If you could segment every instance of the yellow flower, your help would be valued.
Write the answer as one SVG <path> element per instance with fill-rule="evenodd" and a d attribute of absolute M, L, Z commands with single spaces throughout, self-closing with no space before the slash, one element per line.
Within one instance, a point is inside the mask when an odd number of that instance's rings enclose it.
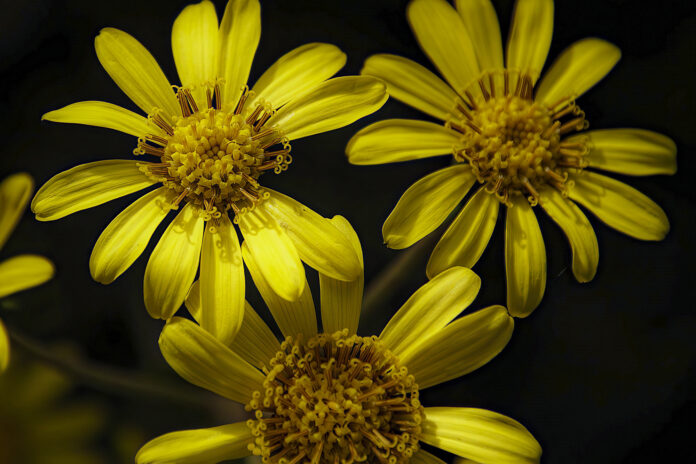
<path fill-rule="evenodd" d="M 444 122 L 444 126 L 426 121 L 395 119 L 382 121 L 362 129 L 348 144 L 346 151 L 352 164 L 381 164 L 451 154 L 456 164 L 423 177 L 407 190 L 383 225 L 383 237 L 390 248 L 406 248 L 421 239 L 442 223 L 478 181 L 482 185 L 467 202 L 434 249 L 426 268 L 429 278 L 452 266 L 473 266 L 486 248 L 497 220 L 500 204 L 506 205 L 505 244 L 508 310 L 516 317 L 527 317 L 540 303 L 546 286 L 546 252 L 533 207 L 539 204 L 566 233 L 572 249 L 572 269 L 577 280 L 585 283 L 594 277 L 598 261 L 598 245 L 592 226 L 575 201 L 613 228 L 641 240 L 662 240 L 670 228 L 664 211 L 643 194 L 625 184 L 586 169 L 593 168 L 631 175 L 672 174 L 676 171 L 676 147 L 668 137 L 640 129 L 598 130 L 572 134 L 587 128 L 585 115 L 574 100 L 603 78 L 621 57 L 617 47 L 595 37 L 578 41 L 564 51 L 535 88 L 549 50 L 553 26 L 553 0 L 517 0 L 505 61 L 496 13 L 488 0 L 456 0 L 456 9 L 444 0 L 413 0 L 406 13 L 420 45 L 450 85 L 416 62 L 394 55 L 374 55 L 367 60 L 361 74 L 376 76 L 385 81 L 390 95 Z"/>
<path fill-rule="evenodd" d="M 245 85 L 261 33 L 259 0 L 230 0 L 219 25 L 214 5 L 208 1 L 186 7 L 172 25 L 172 49 L 182 87 L 172 87 L 152 55 L 132 36 L 113 28 L 103 29 L 94 41 L 98 59 L 117 85 L 147 114 L 147 118 L 120 107 L 99 101 L 79 102 L 43 115 L 48 120 L 106 127 L 139 137 L 134 154 L 158 158 L 155 163 L 136 160 L 109 160 L 83 164 L 55 176 L 41 188 L 31 204 L 38 220 L 54 220 L 154 185 L 161 186 L 141 197 L 116 217 L 98 239 L 89 262 L 92 278 L 107 285 L 125 271 L 141 254 L 155 230 L 171 210 L 184 205 L 161 237 L 150 258 L 144 276 L 144 300 L 151 317 L 169 319 L 181 305 L 200 264 L 202 293 L 206 309 L 201 325 L 219 337 L 231 339 L 239 328 L 244 306 L 244 272 L 238 238 L 233 223 L 237 223 L 262 272 L 284 299 L 297 299 L 303 291 L 303 262 L 337 279 L 353 280 L 360 270 L 357 255 L 329 221 L 296 201 L 260 185 L 259 176 L 269 171 L 283 173 L 291 162 L 290 141 L 345 126 L 381 107 L 387 98 L 384 84 L 372 77 L 354 76 L 331 78 L 345 63 L 347 56 L 332 44 L 312 43 L 297 48 L 284 55 L 261 76 L 250 91 Z"/>
<path fill-rule="evenodd" d="M 362 298 L 363 276 L 352 282 L 342 282 L 320 274 L 322 333 L 318 328 L 312 296 L 308 290 L 295 302 L 286 301 L 275 294 L 253 259 L 248 268 L 285 339 L 281 344 L 262 320 L 247 303 L 242 327 L 233 343 L 223 343 L 188 319 L 174 318 L 167 323 L 158 341 L 163 355 L 172 368 L 190 382 L 244 405 L 251 419 L 217 427 L 168 433 L 145 444 L 136 457 L 136 463 L 210 463 L 259 454 L 267 464 L 378 462 L 437 464 L 443 462 L 419 447 L 420 441 L 481 463 L 537 463 L 542 451 L 534 437 L 519 423 L 503 415 L 482 409 L 455 407 L 422 407 L 418 391 L 466 374 L 487 363 L 502 350 L 511 337 L 514 322 L 503 306 L 492 306 L 457 319 L 458 314 L 474 300 L 482 282 L 471 270 L 457 266 L 445 271 L 416 291 L 393 317 L 379 336 L 357 336 Z M 348 222 L 338 215 L 331 220 L 349 239 L 361 257 L 359 239 Z M 201 302 L 196 283 L 186 301 L 193 318 L 200 318 Z"/>
<path fill-rule="evenodd" d="M 0 262 L 0 298 L 41 284 L 52 278 L 54 271 L 54 266 L 49 260 L 41 256 L 25 254 L 10 258 Z M 25 209 L 33 189 L 33 179 L 27 173 L 18 173 L 8 177 L 0 183 L 0 250 L 16 226 Z M 9 363 L 10 351 L 9 337 L 1 319 L 0 322 L 0 372 L 4 371 Z"/>

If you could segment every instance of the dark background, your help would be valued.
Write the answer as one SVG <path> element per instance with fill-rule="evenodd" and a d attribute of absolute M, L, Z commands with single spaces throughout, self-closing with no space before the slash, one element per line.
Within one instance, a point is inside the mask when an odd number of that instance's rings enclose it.
<path fill-rule="evenodd" d="M 542 212 L 539 216 L 548 254 L 548 286 L 542 305 L 527 319 L 519 321 L 509 346 L 493 361 L 474 373 L 423 392 L 425 405 L 475 406 L 502 412 L 523 422 L 542 444 L 545 463 L 695 462 L 692 417 L 696 414 L 694 370 L 696 315 L 693 299 L 694 235 L 695 118 L 696 4 L 690 1 L 585 0 L 556 2 L 554 39 L 547 64 L 574 40 L 594 35 L 618 44 L 624 55 L 614 72 L 579 100 L 593 128 L 640 127 L 662 132 L 677 141 L 679 169 L 677 175 L 624 179 L 662 205 L 673 227 L 663 243 L 640 242 L 612 230 L 591 217 L 599 241 L 601 260 L 596 278 L 590 284 L 577 284 L 570 271 L 570 250 L 562 233 Z M 136 194 L 50 223 L 38 223 L 27 213 L 0 258 L 26 252 L 42 253 L 55 261 L 59 273 L 49 285 L 3 300 L 0 315 L 10 329 L 46 343 L 69 342 L 83 358 L 118 371 L 121 380 L 137 379 L 185 392 L 179 400 L 118 387 L 110 389 L 98 380 L 79 375 L 77 394 L 94 398 L 108 406 L 110 423 L 134 426 L 141 442 L 168 431 L 230 423 L 237 412 L 185 383 L 163 362 L 155 341 L 163 323 L 149 318 L 142 302 L 142 279 L 146 260 L 156 240 L 128 272 L 106 288 L 90 279 L 87 261 L 96 238 L 113 217 L 140 194 Z M 118 27 L 134 35 L 153 53 L 172 83 L 178 83 L 170 47 L 170 26 L 187 1 L 94 2 L 82 1 L 3 2 L 0 32 L 0 178 L 17 171 L 29 171 L 39 186 L 53 175 L 82 162 L 130 157 L 135 138 L 105 129 L 39 122 L 43 113 L 79 100 L 104 100 L 138 111 L 101 68 L 91 42 L 102 26 Z M 326 216 L 342 214 L 352 222 L 363 242 L 367 283 L 401 253 L 382 246 L 381 224 L 405 189 L 423 175 L 448 164 L 448 157 L 363 168 L 347 164 L 343 151 L 350 136 L 370 122 L 392 117 L 428 118 L 394 100 L 374 115 L 344 129 L 293 142 L 294 163 L 286 174 L 264 176 L 263 183 L 288 194 Z M 398 53 L 433 68 L 417 45 L 405 20 L 406 0 L 371 0 L 335 1 L 287 0 L 262 2 L 262 36 L 251 73 L 250 84 L 283 53 L 307 42 L 322 41 L 336 44 L 349 55 L 341 74 L 357 74 L 368 55 L 380 52 Z M 415 258 L 412 272 L 391 287 L 384 305 L 362 318 L 362 333 L 377 333 L 402 302 L 425 281 L 425 263 L 434 241 Z M 505 302 L 503 230 L 500 226 L 475 270 L 483 279 L 483 288 L 473 308 Z M 513 0 L 494 1 L 503 32 L 508 30 Z M 250 284 L 247 297 L 264 317 L 269 316 Z M 100 445 L 108 455 L 109 433 L 104 433 Z M 308 271 L 315 294 L 318 303 L 316 276 Z M 225 2 L 217 0 L 218 13 L 221 18 Z"/>

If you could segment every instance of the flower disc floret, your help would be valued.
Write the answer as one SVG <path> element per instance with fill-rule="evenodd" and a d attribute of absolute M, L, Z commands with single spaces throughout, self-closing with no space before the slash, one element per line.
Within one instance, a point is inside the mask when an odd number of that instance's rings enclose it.
<path fill-rule="evenodd" d="M 419 448 L 423 410 L 419 400 L 419 390 L 414 378 L 390 351 L 375 337 L 360 337 L 345 330 L 331 334 L 320 334 L 305 341 L 300 335 L 295 339 L 289 336 L 281 345 L 281 349 L 270 362 L 263 392 L 256 391 L 246 407 L 248 411 L 254 411 L 256 419 L 249 420 L 248 424 L 256 438 L 249 449 L 268 463 L 293 464 L 301 462 L 327 464 L 361 462 L 406 463 Z"/>

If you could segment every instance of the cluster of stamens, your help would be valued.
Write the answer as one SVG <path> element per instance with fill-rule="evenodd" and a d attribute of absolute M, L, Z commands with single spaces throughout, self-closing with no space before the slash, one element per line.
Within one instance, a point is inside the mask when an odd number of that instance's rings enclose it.
<path fill-rule="evenodd" d="M 585 129 L 588 125 L 584 113 L 573 100 L 567 98 L 548 106 L 533 100 L 533 85 L 530 76 L 507 70 L 488 72 L 463 92 L 466 97 L 456 103 L 457 116 L 445 125 L 462 133 L 462 144 L 454 149 L 455 161 L 469 163 L 479 182 L 502 203 L 511 206 L 510 195 L 525 195 L 533 207 L 539 202 L 539 191 L 547 186 L 557 189 L 565 196 L 572 183 L 568 178 L 567 169 L 583 169 L 588 163 L 583 159 L 588 151 L 584 143 L 563 141 L 562 137 L 568 133 Z"/>
<path fill-rule="evenodd" d="M 264 127 L 274 112 L 270 104 L 258 103 L 253 110 L 245 109 L 245 104 L 253 94 L 246 89 L 234 107 L 224 107 L 221 103 L 220 87 L 217 83 L 212 90 L 207 88 L 207 107 L 200 110 L 189 88 L 178 88 L 177 97 L 181 110 L 181 116 L 173 115 L 168 118 L 160 112 L 154 112 L 149 118 L 152 123 L 161 129 L 163 135 L 149 134 L 144 138 L 139 139 L 135 154 L 148 154 L 160 158 L 159 163 L 142 164 L 140 168 L 145 174 L 173 190 L 177 195 L 172 206 L 176 208 L 184 200 L 196 204 L 204 219 L 218 218 L 230 209 L 236 214 L 252 208 L 267 196 L 257 180 L 262 174 L 270 170 L 279 173 L 286 170 L 291 162 L 290 145 L 275 128 Z"/>
<path fill-rule="evenodd" d="M 270 362 L 263 392 L 256 392 L 245 408 L 256 415 L 248 423 L 256 439 L 249 449 L 256 455 L 260 455 L 264 463 L 291 464 L 303 463 L 322 464 L 350 464 L 357 462 L 406 463 L 418 449 L 423 411 L 419 398 L 419 391 L 414 379 L 389 350 L 385 349 L 377 337 L 360 337 L 345 330 L 331 334 L 321 334 L 305 341 L 300 334 L 296 339 L 289 337 L 281 344 L 281 349 Z"/>

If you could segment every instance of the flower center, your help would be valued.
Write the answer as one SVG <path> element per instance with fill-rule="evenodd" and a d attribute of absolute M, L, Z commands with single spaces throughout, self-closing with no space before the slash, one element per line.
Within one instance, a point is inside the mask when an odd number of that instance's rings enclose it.
<path fill-rule="evenodd" d="M 583 157 L 588 153 L 584 143 L 562 142 L 561 137 L 570 132 L 586 129 L 588 125 L 583 113 L 573 100 L 566 99 L 550 106 L 534 101 L 532 97 L 533 88 L 531 77 L 508 70 L 488 72 L 465 91 L 466 98 L 456 104 L 459 116 L 447 122 L 446 126 L 463 133 L 462 145 L 455 149 L 454 156 L 456 161 L 469 163 L 479 182 L 486 185 L 485 189 L 505 204 L 510 205 L 509 195 L 525 195 L 532 206 L 538 203 L 540 189 L 548 186 L 558 189 L 565 195 L 571 184 L 568 180 L 567 168 L 583 169 L 587 164 Z"/>
<path fill-rule="evenodd" d="M 167 136 L 148 135 L 145 139 L 139 139 L 135 154 L 149 154 L 161 158 L 159 163 L 143 164 L 140 169 L 148 176 L 158 181 L 178 194 L 174 207 L 184 200 L 195 203 L 203 213 L 205 219 L 216 218 L 231 209 L 237 214 L 253 207 L 266 196 L 258 181 L 259 177 L 268 170 L 278 173 L 286 170 L 291 162 L 290 145 L 275 129 L 263 126 L 274 113 L 270 104 L 259 104 L 252 110 L 244 110 L 245 103 L 251 94 L 246 90 L 235 107 L 222 109 L 218 103 L 220 92 L 216 84 L 214 92 L 208 91 L 208 107 L 200 111 L 189 89 L 180 88 L 177 93 L 182 115 L 174 115 L 169 122 L 159 113 L 152 114 L 151 121 L 162 129 Z M 271 149 L 272 146 L 282 144 L 282 148 Z"/>
<path fill-rule="evenodd" d="M 289 336 L 281 345 L 281 349 L 271 361 L 264 385 L 265 392 L 255 392 L 246 409 L 255 413 L 255 420 L 249 420 L 248 424 L 256 438 L 250 449 L 266 463 L 295 464 L 301 461 L 314 464 L 324 464 L 363 462 L 406 463 L 419 448 L 423 410 L 419 400 L 419 391 L 414 379 L 391 352 L 385 348 L 377 338 L 351 335 L 345 330 L 331 334 L 320 334 L 305 342 L 300 335 L 296 340 Z"/>

